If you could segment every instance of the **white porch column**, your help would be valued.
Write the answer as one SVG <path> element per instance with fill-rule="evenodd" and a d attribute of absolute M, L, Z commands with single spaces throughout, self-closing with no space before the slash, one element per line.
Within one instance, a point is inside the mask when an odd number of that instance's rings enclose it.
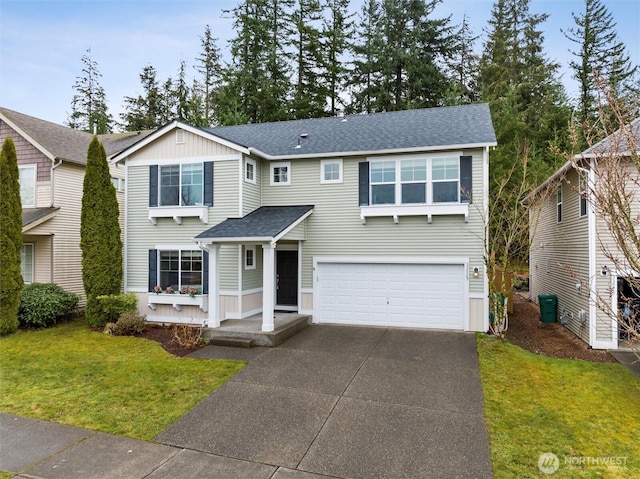
<path fill-rule="evenodd" d="M 275 244 L 268 243 L 262 245 L 263 251 L 263 302 L 262 331 L 267 332 L 274 331 L 274 308 L 275 286 Z"/>
<path fill-rule="evenodd" d="M 213 244 L 208 247 L 208 273 L 209 277 L 208 306 L 208 327 L 215 328 L 220 327 L 219 294 L 219 268 L 220 246 L 216 244 Z"/>

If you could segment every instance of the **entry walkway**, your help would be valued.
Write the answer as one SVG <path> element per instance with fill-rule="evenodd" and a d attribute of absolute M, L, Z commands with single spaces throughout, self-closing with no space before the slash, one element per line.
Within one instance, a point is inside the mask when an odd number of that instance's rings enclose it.
<path fill-rule="evenodd" d="M 309 327 L 279 347 L 246 350 L 249 365 L 156 438 L 155 444 L 1 414 L 0 418 L 0 470 L 25 473 L 24 477 L 55 478 L 81 477 L 86 478 L 265 478 L 282 479 L 347 478 L 488 478 L 492 476 L 474 334 L 315 325 Z M 210 347 L 197 351 L 199 357 L 228 357 L 227 348 Z"/>

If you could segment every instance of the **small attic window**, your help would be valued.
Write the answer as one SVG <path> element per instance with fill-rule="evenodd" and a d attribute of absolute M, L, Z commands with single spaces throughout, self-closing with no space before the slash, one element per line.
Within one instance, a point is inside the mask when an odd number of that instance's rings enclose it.
<path fill-rule="evenodd" d="M 185 131 L 181 129 L 177 129 L 176 132 L 176 144 L 184 144 L 185 142 Z"/>

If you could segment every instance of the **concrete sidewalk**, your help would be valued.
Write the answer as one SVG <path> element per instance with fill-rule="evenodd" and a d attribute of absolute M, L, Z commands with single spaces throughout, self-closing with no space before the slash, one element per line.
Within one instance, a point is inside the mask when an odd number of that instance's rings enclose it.
<path fill-rule="evenodd" d="M 26 478 L 152 478 L 294 479 L 335 478 L 488 478 L 492 476 L 474 334 L 331 326 L 311 326 L 279 347 L 244 351 L 210 346 L 196 352 L 197 357 L 241 357 L 250 364 L 156 438 L 156 444 L 0 413 L 0 470 L 22 474 Z"/>

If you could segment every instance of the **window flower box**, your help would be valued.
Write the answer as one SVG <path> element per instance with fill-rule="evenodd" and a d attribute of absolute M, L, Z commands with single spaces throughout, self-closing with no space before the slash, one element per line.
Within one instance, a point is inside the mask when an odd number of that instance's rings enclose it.
<path fill-rule="evenodd" d="M 158 294 L 154 293 L 148 293 L 148 307 L 155 310 L 158 305 L 172 305 L 177 311 L 181 311 L 183 306 L 197 306 L 204 312 L 208 311 L 208 294 L 200 294 L 192 296 L 185 294 L 174 293 L 172 294 L 162 293 Z"/>

